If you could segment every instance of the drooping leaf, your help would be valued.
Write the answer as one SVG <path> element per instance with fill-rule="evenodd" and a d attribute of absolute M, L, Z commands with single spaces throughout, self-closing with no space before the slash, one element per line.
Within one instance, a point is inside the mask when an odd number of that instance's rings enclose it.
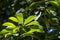
<path fill-rule="evenodd" d="M 16 27 L 13 23 L 9 22 L 6 22 L 2 25 L 5 26 L 12 28 L 15 28 Z"/>
<path fill-rule="evenodd" d="M 17 18 L 13 17 L 9 17 L 9 19 L 15 22 L 18 22 Z"/>
<path fill-rule="evenodd" d="M 20 14 L 16 14 L 17 19 L 18 19 L 20 24 L 23 23 L 23 13 L 18 13 Z"/>
<path fill-rule="evenodd" d="M 25 20 L 24 25 L 30 22 L 35 19 L 35 16 L 30 16 Z"/>

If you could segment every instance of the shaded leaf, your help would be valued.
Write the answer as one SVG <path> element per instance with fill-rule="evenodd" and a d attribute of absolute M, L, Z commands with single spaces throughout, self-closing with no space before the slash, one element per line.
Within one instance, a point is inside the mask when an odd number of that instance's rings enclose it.
<path fill-rule="evenodd" d="M 58 7 L 59 5 L 57 1 L 51 1 L 48 3 Z"/>
<path fill-rule="evenodd" d="M 31 3 L 32 4 L 28 7 L 32 9 L 33 9 L 40 5 L 40 0 L 39 2 L 35 2 Z"/>
<path fill-rule="evenodd" d="M 52 20 L 59 20 L 56 18 L 52 18 Z"/>
<path fill-rule="evenodd" d="M 50 13 L 49 9 L 46 9 L 46 11 L 49 15 Z"/>

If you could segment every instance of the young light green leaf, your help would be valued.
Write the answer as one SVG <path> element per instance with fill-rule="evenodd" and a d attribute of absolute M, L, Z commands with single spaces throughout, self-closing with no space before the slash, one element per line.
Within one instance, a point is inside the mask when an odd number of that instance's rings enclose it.
<path fill-rule="evenodd" d="M 28 24 L 27 25 L 27 26 L 32 25 L 38 25 L 40 24 L 36 21 L 34 21 Z"/>
<path fill-rule="evenodd" d="M 15 28 L 16 27 L 13 23 L 9 22 L 6 22 L 2 25 L 5 26 L 9 26 L 11 28 Z"/>
<path fill-rule="evenodd" d="M 13 29 L 13 33 L 17 33 L 17 30 L 18 32 L 20 27 L 15 27 L 17 28 Z"/>
<path fill-rule="evenodd" d="M 35 19 L 35 16 L 31 15 L 33 16 L 30 16 L 25 20 L 24 25 L 30 22 Z"/>
<path fill-rule="evenodd" d="M 23 23 L 23 13 L 18 13 L 20 14 L 16 14 L 17 19 L 18 19 L 20 24 Z"/>
<path fill-rule="evenodd" d="M 15 22 L 18 22 L 17 18 L 13 17 L 9 17 L 9 19 Z"/>
<path fill-rule="evenodd" d="M 3 29 L 0 33 L 0 34 L 4 34 L 8 32 L 6 29 Z"/>

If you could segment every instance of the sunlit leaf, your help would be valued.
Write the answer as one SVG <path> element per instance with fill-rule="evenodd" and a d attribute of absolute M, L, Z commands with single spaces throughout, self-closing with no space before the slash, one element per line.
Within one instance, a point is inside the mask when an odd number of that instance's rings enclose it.
<path fill-rule="evenodd" d="M 17 19 L 18 19 L 20 24 L 23 23 L 23 13 L 18 13 L 20 14 L 16 14 Z"/>
<path fill-rule="evenodd" d="M 38 25 L 40 24 L 36 21 L 34 21 L 28 24 L 27 25 L 27 26 L 32 25 Z"/>
<path fill-rule="evenodd" d="M 17 33 L 18 30 L 19 32 L 19 27 L 15 27 L 17 28 L 13 29 L 13 33 Z"/>
<path fill-rule="evenodd" d="M 26 25 L 28 26 L 33 25 L 38 25 L 34 27 L 39 27 L 39 29 L 43 30 L 43 27 L 36 21 L 34 21 Z"/>
<path fill-rule="evenodd" d="M 13 17 L 9 17 L 9 19 L 15 22 L 18 22 L 17 18 Z"/>
<path fill-rule="evenodd" d="M 13 23 L 9 22 L 6 22 L 2 25 L 5 26 L 9 26 L 11 28 L 15 28 L 16 27 Z"/>
<path fill-rule="evenodd" d="M 30 22 L 35 19 L 35 16 L 30 16 L 25 20 L 24 24 L 26 24 Z"/>
<path fill-rule="evenodd" d="M 5 33 L 5 37 L 8 37 L 13 34 L 10 32 L 6 34 Z"/>
<path fill-rule="evenodd" d="M 0 34 L 4 34 L 9 32 L 5 29 L 3 29 L 0 33 Z"/>

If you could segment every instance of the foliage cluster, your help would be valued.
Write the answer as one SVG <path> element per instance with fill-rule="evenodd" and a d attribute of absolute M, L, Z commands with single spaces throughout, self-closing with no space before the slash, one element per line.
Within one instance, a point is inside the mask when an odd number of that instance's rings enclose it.
<path fill-rule="evenodd" d="M 4 1 L 0 0 L 0 40 L 59 40 L 60 38 L 60 0 L 2 0 Z"/>

